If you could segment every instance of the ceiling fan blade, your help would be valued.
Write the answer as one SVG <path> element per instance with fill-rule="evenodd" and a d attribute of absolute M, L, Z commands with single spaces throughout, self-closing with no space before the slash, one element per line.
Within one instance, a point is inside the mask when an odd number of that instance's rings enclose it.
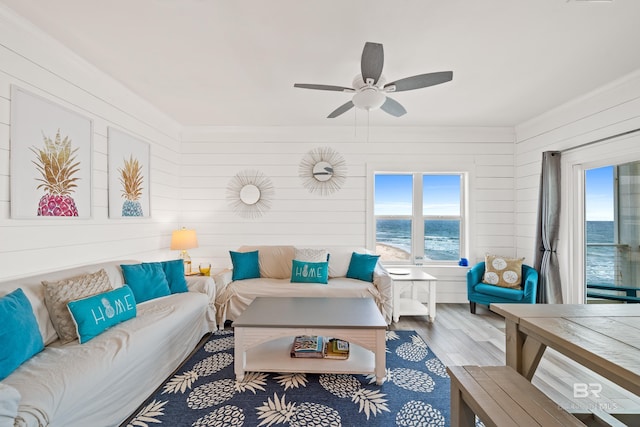
<path fill-rule="evenodd" d="M 296 83 L 293 87 L 300 88 L 319 90 L 333 91 L 346 92 L 354 92 L 355 89 L 341 86 L 326 85 L 314 84 L 304 84 Z"/>
<path fill-rule="evenodd" d="M 335 118 L 339 116 L 354 107 L 353 101 L 349 101 L 339 107 L 327 116 L 327 118 Z"/>
<path fill-rule="evenodd" d="M 407 111 L 401 104 L 389 97 L 387 97 L 385 102 L 380 108 L 384 111 L 395 117 L 399 117 L 407 113 Z"/>
<path fill-rule="evenodd" d="M 367 83 L 367 79 L 372 79 L 374 84 L 377 82 L 381 75 L 384 62 L 384 58 L 383 45 L 378 43 L 366 42 L 362 53 L 361 62 L 361 72 L 364 82 Z"/>
<path fill-rule="evenodd" d="M 384 89 L 390 89 L 389 91 L 397 92 L 417 89 L 436 85 L 447 82 L 452 80 L 453 75 L 453 71 L 446 71 L 444 72 L 428 73 L 405 78 L 384 85 Z M 395 86 L 395 89 L 391 88 Z"/>

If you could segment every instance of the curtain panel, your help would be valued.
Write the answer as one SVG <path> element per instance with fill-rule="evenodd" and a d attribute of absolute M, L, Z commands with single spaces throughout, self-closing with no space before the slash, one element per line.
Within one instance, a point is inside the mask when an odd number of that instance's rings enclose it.
<path fill-rule="evenodd" d="M 559 265 L 556 251 L 559 231 L 560 199 L 560 183 L 561 179 L 560 170 L 561 153 L 557 151 L 543 152 L 538 213 L 538 223 L 536 237 L 536 250 L 534 267 L 539 271 L 539 278 L 536 301 L 538 303 L 559 304 L 563 302 L 561 281 L 559 271 Z"/>

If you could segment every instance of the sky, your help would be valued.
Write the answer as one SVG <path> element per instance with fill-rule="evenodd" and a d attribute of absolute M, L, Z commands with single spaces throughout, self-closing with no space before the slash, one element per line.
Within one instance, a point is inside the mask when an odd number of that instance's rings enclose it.
<path fill-rule="evenodd" d="M 605 167 L 587 170 L 585 174 L 585 216 L 587 221 L 613 221 L 614 210 L 613 191 L 613 166 L 607 166 Z"/>
<path fill-rule="evenodd" d="M 412 175 L 408 175 L 376 175 L 375 190 L 375 215 L 412 215 L 411 207 Z M 585 208 L 587 221 L 613 221 L 613 166 L 608 166 L 600 168 L 586 170 L 586 187 Z M 423 202 L 425 214 L 440 215 L 458 215 L 460 211 L 460 202 L 459 177 L 455 175 L 429 175 L 425 180 Z"/>
<path fill-rule="evenodd" d="M 412 174 L 407 175 L 376 175 L 375 188 L 375 215 L 412 215 Z M 430 175 L 423 178 L 423 212 L 427 215 L 460 215 L 460 177 L 456 175 Z"/>

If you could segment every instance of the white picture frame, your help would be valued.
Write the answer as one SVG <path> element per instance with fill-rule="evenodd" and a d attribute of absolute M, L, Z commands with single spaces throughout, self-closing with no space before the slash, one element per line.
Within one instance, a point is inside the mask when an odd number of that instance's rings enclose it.
<path fill-rule="evenodd" d="M 127 133 L 112 127 L 108 127 L 108 178 L 109 218 L 147 218 L 151 216 L 150 205 L 150 144 L 139 139 Z M 134 181 L 139 181 L 137 185 L 131 183 L 132 173 L 138 176 Z M 137 187 L 137 191 L 132 191 L 132 186 Z M 124 183 L 129 180 L 129 184 Z"/>
<path fill-rule="evenodd" d="M 11 85 L 11 102 L 10 161 L 11 217 L 18 219 L 71 218 L 92 218 L 92 146 L 93 124 L 92 120 L 78 113 L 14 85 Z"/>

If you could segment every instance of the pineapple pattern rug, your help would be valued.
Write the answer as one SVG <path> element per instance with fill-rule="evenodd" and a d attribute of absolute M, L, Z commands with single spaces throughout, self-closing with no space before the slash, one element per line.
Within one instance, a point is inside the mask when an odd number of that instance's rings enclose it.
<path fill-rule="evenodd" d="M 261 373 L 246 373 L 243 382 L 236 382 L 233 370 L 233 331 L 226 330 L 214 333 L 200 349 L 142 405 L 140 410 L 124 425 L 131 427 L 169 426 L 173 427 L 280 426 L 286 427 L 349 426 L 449 426 L 450 382 L 444 366 L 415 331 L 386 331 L 387 360 L 387 377 L 381 386 L 376 385 L 374 375 Z"/>

